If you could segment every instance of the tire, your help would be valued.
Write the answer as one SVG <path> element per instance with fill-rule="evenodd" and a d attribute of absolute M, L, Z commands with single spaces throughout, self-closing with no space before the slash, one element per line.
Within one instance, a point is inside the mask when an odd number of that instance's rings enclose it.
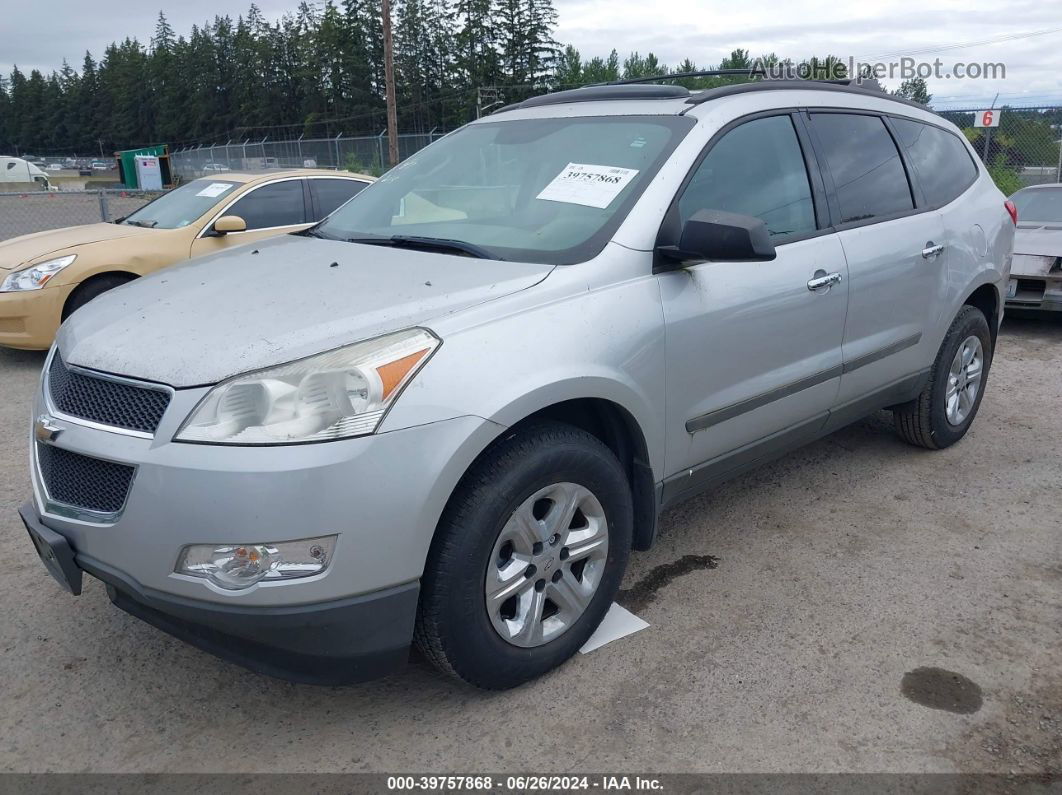
<path fill-rule="evenodd" d="M 67 300 L 62 313 L 61 320 L 65 321 L 72 313 L 105 292 L 127 283 L 137 277 L 117 274 L 104 274 L 90 279 L 84 282 L 73 291 Z"/>
<path fill-rule="evenodd" d="M 911 444 L 930 449 L 943 449 L 957 442 L 965 435 L 977 413 L 985 390 L 993 353 L 991 335 L 987 319 L 978 308 L 966 305 L 958 314 L 945 336 L 931 370 L 929 381 L 916 399 L 893 408 L 895 426 L 900 436 Z M 965 344 L 975 338 L 980 345 L 980 366 L 976 392 L 965 411 L 949 414 L 949 392 L 952 385 L 952 368 L 962 345 L 964 352 L 976 349 L 976 344 Z M 959 368 L 968 374 L 969 368 Z"/>
<path fill-rule="evenodd" d="M 422 581 L 414 641 L 433 664 L 445 672 L 477 687 L 494 690 L 511 688 L 543 674 L 565 662 L 587 641 L 610 607 L 621 582 L 631 547 L 633 512 L 630 488 L 620 462 L 599 439 L 577 428 L 559 423 L 542 422 L 515 429 L 489 448 L 464 477 L 444 511 L 432 543 Z M 510 581 L 520 594 L 488 600 L 487 589 L 517 593 L 500 585 Z M 538 604 L 544 605 L 541 622 L 519 621 L 523 610 L 529 616 Z M 517 524 L 516 511 L 526 518 L 529 505 L 537 525 Z M 565 529 L 563 503 L 579 506 Z M 540 538 L 538 556 L 524 544 L 530 538 Z M 607 549 L 601 549 L 602 519 Z M 573 605 L 583 605 L 581 614 Z"/>

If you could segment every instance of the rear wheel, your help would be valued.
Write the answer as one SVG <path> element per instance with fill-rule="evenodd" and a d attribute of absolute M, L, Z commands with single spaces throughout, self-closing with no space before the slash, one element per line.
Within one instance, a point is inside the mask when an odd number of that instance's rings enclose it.
<path fill-rule="evenodd" d="M 952 445 L 964 436 L 977 413 L 984 391 L 992 356 L 992 340 L 987 320 L 981 310 L 965 305 L 953 322 L 939 350 L 927 384 L 917 399 L 893 408 L 895 423 L 899 434 L 909 443 L 932 449 L 941 449 Z"/>
<path fill-rule="evenodd" d="M 61 319 L 64 321 L 75 311 L 103 293 L 122 285 L 133 280 L 136 276 L 117 274 L 105 274 L 91 278 L 82 283 L 71 293 L 64 306 Z"/>
<path fill-rule="evenodd" d="M 547 672 L 572 656 L 589 638 L 609 608 L 622 579 L 631 544 L 632 508 L 629 486 L 620 463 L 606 446 L 586 432 L 558 423 L 539 423 L 516 429 L 483 456 L 468 473 L 451 500 L 437 530 L 424 574 L 415 640 L 430 660 L 445 672 L 488 690 L 509 688 Z"/>

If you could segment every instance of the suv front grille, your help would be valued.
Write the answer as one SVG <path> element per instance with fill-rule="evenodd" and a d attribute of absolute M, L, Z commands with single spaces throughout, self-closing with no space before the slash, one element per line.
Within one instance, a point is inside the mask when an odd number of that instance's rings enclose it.
<path fill-rule="evenodd" d="M 170 392 L 157 388 L 141 387 L 68 369 L 57 351 L 53 357 L 48 376 L 48 386 L 51 400 L 57 410 L 67 415 L 118 428 L 153 434 L 171 400 Z"/>
<path fill-rule="evenodd" d="M 117 513 L 124 506 L 133 477 L 135 467 L 89 457 L 47 444 L 37 443 L 37 457 L 40 474 L 48 495 L 52 500 L 70 506 L 100 513 Z"/>

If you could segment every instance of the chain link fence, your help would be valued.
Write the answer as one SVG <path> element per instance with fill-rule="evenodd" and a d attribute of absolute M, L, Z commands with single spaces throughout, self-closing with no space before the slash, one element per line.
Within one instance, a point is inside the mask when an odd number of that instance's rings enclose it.
<path fill-rule="evenodd" d="M 386 169 L 388 162 L 388 140 L 385 132 L 375 136 L 345 137 L 341 134 L 331 138 L 280 140 L 258 140 L 230 141 L 224 144 L 207 144 L 170 150 L 171 169 L 183 181 L 218 174 L 228 170 L 255 173 L 278 169 L 309 168 L 342 169 L 379 176 Z M 443 132 L 432 131 L 424 134 L 399 134 L 398 139 L 399 160 L 404 159 L 443 136 Z"/>
<path fill-rule="evenodd" d="M 975 120 L 984 116 L 985 108 L 951 110 L 944 110 L 939 113 L 961 128 L 1003 192 L 1008 195 L 1023 187 L 1040 184 L 1062 182 L 1062 106 L 1030 107 L 1020 108 L 1004 106 L 993 110 L 991 119 L 998 122 L 998 127 L 976 127 Z"/>
<path fill-rule="evenodd" d="M 129 214 L 157 196 L 158 192 L 123 190 L 93 190 L 89 191 L 34 191 L 22 193 L 0 193 L 0 240 L 5 240 L 22 235 L 71 226 L 111 221 Z"/>

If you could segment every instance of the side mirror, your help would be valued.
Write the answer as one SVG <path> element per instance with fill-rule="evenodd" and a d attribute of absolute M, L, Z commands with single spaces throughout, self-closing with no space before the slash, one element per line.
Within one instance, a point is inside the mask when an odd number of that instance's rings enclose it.
<path fill-rule="evenodd" d="M 226 215 L 218 219 L 214 224 L 212 228 L 211 236 L 223 236 L 229 233 L 246 231 L 247 226 L 244 219 L 235 215 Z"/>
<path fill-rule="evenodd" d="M 769 261 L 776 258 L 776 250 L 771 242 L 766 224 L 760 218 L 715 210 L 699 210 L 683 225 L 677 245 L 658 246 L 657 252 L 678 264 L 694 261 L 718 260 L 725 261 Z"/>

